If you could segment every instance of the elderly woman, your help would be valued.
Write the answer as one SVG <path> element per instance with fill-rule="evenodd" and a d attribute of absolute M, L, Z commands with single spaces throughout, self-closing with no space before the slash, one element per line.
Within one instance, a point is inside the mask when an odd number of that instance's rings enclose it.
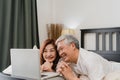
<path fill-rule="evenodd" d="M 42 44 L 40 48 L 40 57 L 41 67 L 41 71 L 48 71 L 46 72 L 56 71 L 56 66 L 58 62 L 60 57 L 59 56 L 59 55 L 57 51 L 57 46 L 55 45 L 55 41 L 52 39 L 49 39 L 45 40 Z"/>

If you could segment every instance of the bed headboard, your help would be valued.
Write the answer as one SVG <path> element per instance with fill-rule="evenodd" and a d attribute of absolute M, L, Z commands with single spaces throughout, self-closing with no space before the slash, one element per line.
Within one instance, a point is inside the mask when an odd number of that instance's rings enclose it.
<path fill-rule="evenodd" d="M 89 50 L 97 53 L 107 59 L 111 61 L 115 61 L 120 62 L 120 27 L 116 27 L 114 28 L 104 28 L 90 29 L 80 29 L 81 33 L 81 48 L 85 48 L 85 42 L 86 44 L 85 40 L 86 42 L 85 38 L 86 34 L 90 34 L 93 33 L 95 35 L 91 45 L 88 45 L 92 47 L 93 46 L 92 44 L 95 44 L 95 49 L 93 50 L 87 49 Z M 89 39 L 87 39 L 88 41 L 89 43 Z M 101 48 L 100 50 L 100 46 L 101 44 Z M 93 39 L 93 36 L 92 37 Z"/>

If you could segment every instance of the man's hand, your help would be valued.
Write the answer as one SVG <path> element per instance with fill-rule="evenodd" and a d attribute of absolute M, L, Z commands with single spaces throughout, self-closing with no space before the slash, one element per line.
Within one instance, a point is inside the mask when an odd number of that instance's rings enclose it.
<path fill-rule="evenodd" d="M 77 77 L 70 67 L 69 64 L 65 63 L 67 62 L 62 61 L 60 63 L 59 61 L 57 68 L 57 72 L 63 75 L 66 79 L 67 80 L 79 80 L 79 78 L 77 78 Z"/>

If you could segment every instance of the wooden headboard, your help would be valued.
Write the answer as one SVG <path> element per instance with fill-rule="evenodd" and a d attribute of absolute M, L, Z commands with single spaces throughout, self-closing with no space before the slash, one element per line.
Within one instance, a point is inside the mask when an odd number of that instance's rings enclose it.
<path fill-rule="evenodd" d="M 95 41 L 91 42 L 95 44 L 95 50 L 89 50 L 95 52 L 107 59 L 111 61 L 113 61 L 120 62 L 120 27 L 116 27 L 114 28 L 104 28 L 90 29 L 82 29 L 80 30 L 81 34 L 81 48 L 85 48 L 85 35 L 87 34 L 94 33 L 95 34 L 94 38 L 95 36 Z M 102 45 L 102 49 L 100 51 L 100 45 Z M 107 51 L 106 46 L 108 46 L 108 50 Z M 115 50 L 114 51 L 113 46 L 115 46 Z M 106 45 L 106 42 L 108 42 L 108 45 Z M 94 45 L 90 45 L 91 47 Z M 106 37 L 107 34 L 108 37 Z M 107 38 L 108 41 L 106 41 Z M 101 44 L 100 42 L 101 39 Z M 100 36 L 101 34 L 101 38 Z M 113 36 L 114 34 L 114 38 Z M 113 40 L 114 39 L 116 40 Z"/>

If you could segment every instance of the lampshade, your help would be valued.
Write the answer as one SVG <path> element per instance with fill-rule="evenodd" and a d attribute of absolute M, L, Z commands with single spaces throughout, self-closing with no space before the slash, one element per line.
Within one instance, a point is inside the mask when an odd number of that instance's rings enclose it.
<path fill-rule="evenodd" d="M 75 30 L 73 29 L 63 29 L 61 33 L 61 35 L 68 34 L 74 35 L 75 34 Z"/>

